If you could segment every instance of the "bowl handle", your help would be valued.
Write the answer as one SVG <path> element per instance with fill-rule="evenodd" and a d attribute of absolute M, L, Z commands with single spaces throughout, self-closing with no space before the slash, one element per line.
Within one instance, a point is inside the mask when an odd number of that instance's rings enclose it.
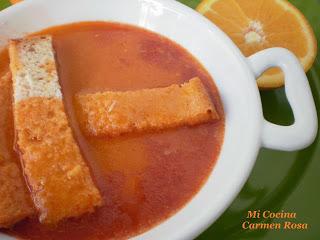
<path fill-rule="evenodd" d="M 284 48 L 271 48 L 259 52 L 249 57 L 248 60 L 250 66 L 256 78 L 260 76 L 266 69 L 273 67 L 278 67 L 282 69 L 285 79 L 285 92 L 289 103 L 292 109 L 294 117 L 294 123 L 289 126 L 283 126 L 274 124 L 263 119 L 262 140 L 263 147 L 279 150 L 290 151 L 299 150 L 305 148 L 313 142 L 316 136 L 318 127 L 317 114 L 311 90 L 305 73 L 300 63 L 293 53 Z"/>

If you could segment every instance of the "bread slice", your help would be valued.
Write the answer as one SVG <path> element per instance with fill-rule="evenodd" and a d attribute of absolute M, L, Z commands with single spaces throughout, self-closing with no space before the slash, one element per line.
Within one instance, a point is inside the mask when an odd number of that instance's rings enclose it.
<path fill-rule="evenodd" d="M 76 96 L 76 101 L 78 105 L 78 115 L 82 128 L 87 135 L 96 136 L 114 136 L 125 133 L 158 130 L 186 125 L 193 125 L 208 122 L 219 118 L 218 114 L 204 86 L 199 78 L 193 78 L 188 82 L 181 85 L 175 84 L 165 88 L 145 89 L 136 91 L 116 92 L 109 91 L 101 93 L 87 94 L 80 94 Z"/>
<path fill-rule="evenodd" d="M 10 66 L 13 77 L 14 103 L 14 120 L 17 139 L 17 146 L 20 152 L 23 169 L 30 189 L 33 201 L 39 213 L 40 221 L 47 224 L 55 224 L 64 218 L 75 217 L 94 211 L 94 207 L 102 205 L 101 196 L 92 179 L 88 168 L 80 153 L 79 148 L 73 136 L 63 104 L 54 55 L 51 36 L 38 36 L 11 41 L 9 46 Z"/>
<path fill-rule="evenodd" d="M 6 228 L 10 227 L 19 221 L 27 217 L 31 216 L 36 213 L 24 180 L 22 172 L 19 166 L 19 160 L 13 152 L 13 141 L 12 96 L 12 85 L 10 72 L 1 77 L 0 80 L 0 228 Z"/>

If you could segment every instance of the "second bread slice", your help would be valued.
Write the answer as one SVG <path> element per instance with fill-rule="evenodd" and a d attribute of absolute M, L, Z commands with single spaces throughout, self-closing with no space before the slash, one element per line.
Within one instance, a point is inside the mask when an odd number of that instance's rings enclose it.
<path fill-rule="evenodd" d="M 134 91 L 117 92 L 109 91 L 100 93 L 86 94 L 77 94 L 76 99 L 79 109 L 78 114 L 81 126 L 85 133 L 92 136 L 114 136 L 131 132 L 138 132 L 154 130 L 159 130 L 186 125 L 190 126 L 211 121 L 219 118 L 217 111 L 200 79 L 196 77 L 181 85 L 174 84 L 163 88 L 145 89 Z"/>

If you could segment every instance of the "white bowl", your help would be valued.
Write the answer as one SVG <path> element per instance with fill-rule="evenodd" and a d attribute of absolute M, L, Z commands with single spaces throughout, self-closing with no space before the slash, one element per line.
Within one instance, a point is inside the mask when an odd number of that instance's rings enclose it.
<path fill-rule="evenodd" d="M 170 218 L 134 239 L 170 240 L 181 239 L 192 239 L 198 235 L 217 219 L 230 204 L 239 192 L 247 179 L 255 162 L 257 154 L 261 146 L 282 150 L 295 150 L 303 148 L 313 142 L 317 131 L 317 119 L 315 106 L 306 76 L 297 59 L 287 50 L 278 48 L 265 50 L 247 59 L 240 52 L 230 39 L 218 28 L 198 13 L 183 5 L 172 0 L 28 0 L 0 12 L 0 37 L 2 47 L 8 38 L 19 37 L 51 26 L 82 21 L 113 21 L 135 25 L 145 28 L 165 36 L 178 43 L 191 52 L 203 65 L 213 77 L 221 95 L 225 111 L 226 121 L 225 137 L 220 155 L 211 175 L 198 194 L 183 208 Z M 274 125 L 264 120 L 259 92 L 255 80 L 263 71 L 272 66 L 279 66 L 285 73 L 286 93 L 295 117 L 295 123 L 291 126 L 286 127 Z M 1 234 L 0 240 L 8 238 Z"/>

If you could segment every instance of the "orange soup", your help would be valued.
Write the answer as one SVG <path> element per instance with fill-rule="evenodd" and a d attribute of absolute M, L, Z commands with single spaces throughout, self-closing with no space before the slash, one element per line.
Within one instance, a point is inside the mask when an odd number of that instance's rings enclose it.
<path fill-rule="evenodd" d="M 102 195 L 104 204 L 93 213 L 85 215 L 79 218 L 66 220 L 53 227 L 40 224 L 36 217 L 23 220 L 10 229 L 2 231 L 22 239 L 35 239 L 39 240 L 54 239 L 60 240 L 103 239 L 123 239 L 139 234 L 162 222 L 182 208 L 201 188 L 210 174 L 219 155 L 224 135 L 224 115 L 221 101 L 217 89 L 208 73 L 194 57 L 177 44 L 157 34 L 136 27 L 114 23 L 88 22 L 60 26 L 44 30 L 39 34 L 52 34 L 56 54 L 57 66 L 66 109 L 73 132 L 83 155 L 89 166 L 94 180 Z M 92 93 L 109 90 L 120 91 L 162 87 L 185 82 L 194 77 L 200 77 L 218 111 L 220 119 L 210 123 L 189 127 L 181 127 L 163 131 L 124 135 L 119 137 L 99 138 L 85 136 L 80 129 L 76 115 L 77 111 L 74 96 L 80 93 Z M 6 51 L 1 54 L 0 74 L 4 74 L 8 68 L 9 59 Z M 5 131 L 7 135 L 9 152 L 13 150 L 12 131 Z M 0 105 L 0 115 L 2 110 Z"/>

